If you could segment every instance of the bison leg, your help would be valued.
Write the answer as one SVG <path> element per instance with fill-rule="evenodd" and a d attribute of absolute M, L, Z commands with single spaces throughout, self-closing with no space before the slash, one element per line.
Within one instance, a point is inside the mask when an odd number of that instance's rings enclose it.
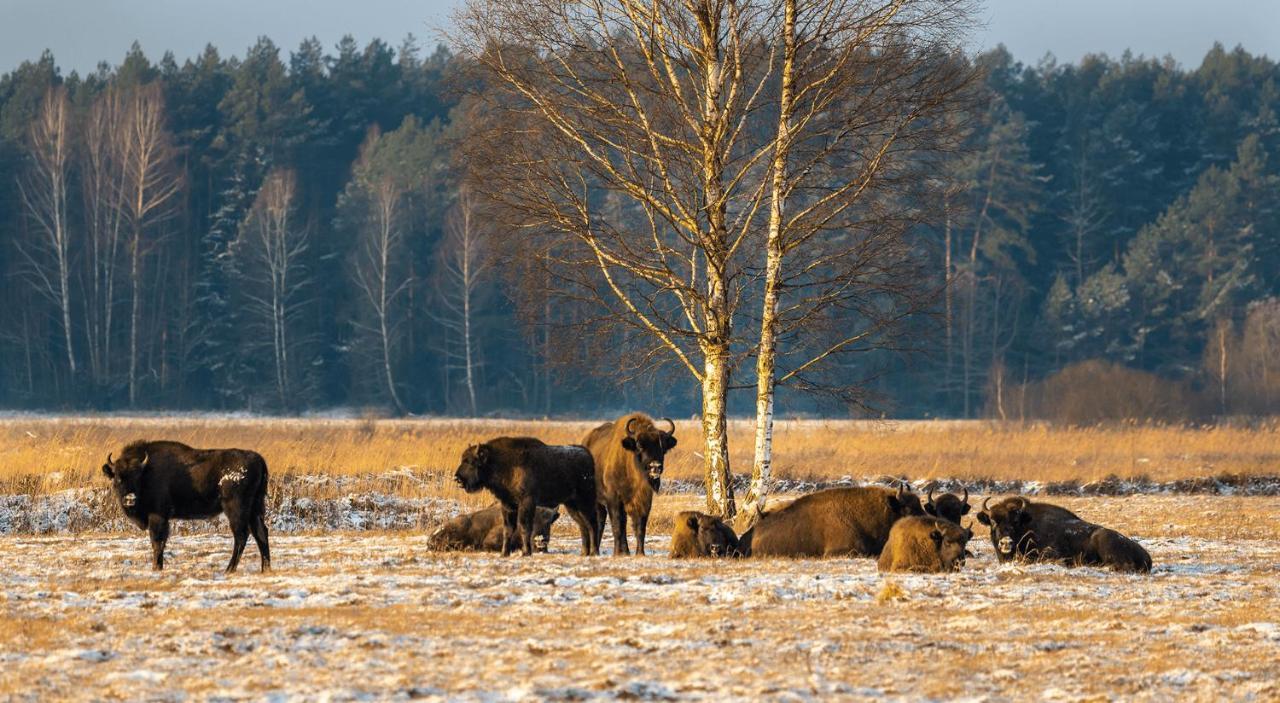
<path fill-rule="evenodd" d="M 228 565 L 224 571 L 229 574 L 235 572 L 250 534 L 250 519 L 245 510 L 241 508 L 236 500 L 224 505 L 224 510 L 233 534 L 233 551 Z"/>
<path fill-rule="evenodd" d="M 502 506 L 503 528 L 501 556 L 506 557 L 511 553 L 511 547 L 514 542 L 514 537 L 517 533 L 517 510 L 513 507 L 509 507 L 504 503 Z"/>
<path fill-rule="evenodd" d="M 268 534 L 264 516 L 261 512 L 254 516 L 250 526 L 260 554 L 261 562 L 261 571 L 266 572 L 270 570 L 270 552 L 268 540 Z"/>
<path fill-rule="evenodd" d="M 167 518 L 153 514 L 148 517 L 148 527 L 153 553 L 153 570 L 163 570 L 164 552 L 169 534 L 169 522 Z"/>
<path fill-rule="evenodd" d="M 595 536 L 598 532 L 598 528 L 591 519 L 596 513 L 594 508 L 583 511 L 571 506 L 565 505 L 566 511 L 569 515 L 579 526 L 582 545 L 582 556 L 590 556 L 598 553 L 598 543 Z"/>
<path fill-rule="evenodd" d="M 518 512 L 518 521 L 520 530 L 521 544 L 521 551 L 524 556 L 531 556 L 533 552 L 534 518 L 536 514 L 537 507 L 533 500 L 527 499 L 521 502 Z"/>
<path fill-rule="evenodd" d="M 645 544 L 648 514 L 636 514 L 629 516 L 633 522 L 633 528 L 637 545 L 636 546 L 636 554 L 640 556 L 645 556 Z"/>
<path fill-rule="evenodd" d="M 609 519 L 611 524 L 614 537 L 614 556 L 622 556 L 630 553 L 626 535 L 627 517 L 622 505 L 619 503 L 610 503 L 608 507 Z"/>
<path fill-rule="evenodd" d="M 596 518 L 594 526 L 594 544 L 597 549 L 602 542 L 604 529 L 608 518 L 608 513 L 606 505 L 601 503 L 596 505 L 594 510 Z"/>

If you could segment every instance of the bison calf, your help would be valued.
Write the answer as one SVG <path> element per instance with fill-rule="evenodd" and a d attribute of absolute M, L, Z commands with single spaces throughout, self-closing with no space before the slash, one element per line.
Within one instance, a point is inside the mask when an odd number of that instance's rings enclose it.
<path fill-rule="evenodd" d="M 804 496 L 778 510 L 763 513 L 756 524 L 741 537 L 743 551 L 752 556 L 850 556 L 877 557 L 881 552 L 893 525 L 899 518 L 923 514 L 919 498 L 904 487 L 894 490 L 878 487 L 849 487 L 824 490 Z"/>
<path fill-rule="evenodd" d="M 436 530 L 429 539 L 429 546 L 436 550 L 457 550 L 502 551 L 504 538 L 506 534 L 501 504 L 495 504 L 482 510 L 457 516 Z M 547 552 L 552 526 L 560 514 L 554 509 L 538 507 L 534 520 L 534 550 L 541 552 Z M 507 547 L 509 551 L 520 547 L 522 536 L 510 535 Z"/>
<path fill-rule="evenodd" d="M 967 544 L 973 532 L 949 520 L 937 517 L 914 516 L 901 519 L 894 523 L 878 561 L 878 569 L 882 572 L 913 572 L 932 573 L 958 571 L 965 562 Z"/>
<path fill-rule="evenodd" d="M 529 437 L 500 437 L 481 444 L 468 447 L 464 452 L 454 479 L 470 494 L 487 488 L 502 506 L 505 535 L 501 551 L 504 556 L 508 555 L 518 524 L 521 530 L 520 539 L 523 555 L 532 555 L 536 508 L 562 505 L 580 527 L 583 555 L 598 554 L 596 499 L 596 486 L 592 456 L 586 448 L 579 446 L 553 446 Z"/>
<path fill-rule="evenodd" d="M 671 558 L 718 557 L 742 557 L 739 541 L 733 531 L 718 518 L 697 511 L 684 511 L 677 514 L 673 530 L 670 553 Z"/>
<path fill-rule="evenodd" d="M 983 501 L 983 510 L 977 514 L 978 521 L 990 528 L 991 539 L 999 561 L 1003 562 L 1018 559 L 1033 561 L 1050 561 L 1070 565 L 1106 566 L 1118 571 L 1149 572 L 1152 566 L 1151 556 L 1141 545 L 1115 531 L 1085 521 L 1067 509 L 1047 503 L 1033 502 L 1021 497 L 1010 497 L 988 508 L 989 498 Z"/>
<path fill-rule="evenodd" d="M 265 518 L 265 501 L 268 478 L 266 462 L 256 452 L 237 449 L 195 449 L 182 443 L 167 441 L 148 442 L 138 441 L 126 446 L 117 459 L 109 455 L 101 470 L 110 480 L 125 516 L 140 527 L 149 531 L 153 552 L 153 569 L 162 570 L 170 519 L 208 519 L 225 512 L 233 534 L 234 544 L 227 572 L 235 572 L 250 533 L 258 544 L 263 572 L 270 569 L 270 556 Z"/>

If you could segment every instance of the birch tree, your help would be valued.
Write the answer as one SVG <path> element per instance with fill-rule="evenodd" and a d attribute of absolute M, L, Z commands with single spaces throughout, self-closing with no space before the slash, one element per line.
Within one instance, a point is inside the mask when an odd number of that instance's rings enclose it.
<path fill-rule="evenodd" d="M 933 214 L 920 204 L 936 199 L 930 191 L 945 187 L 927 174 L 928 157 L 951 148 L 960 130 L 950 116 L 966 99 L 974 72 L 957 56 L 972 9 L 968 3 L 951 0 L 783 0 L 773 45 L 779 49 L 776 125 L 770 147 L 768 206 L 756 364 L 756 424 L 754 462 L 742 530 L 763 510 L 772 468 L 772 438 L 776 385 L 790 382 L 810 390 L 836 391 L 844 400 L 860 404 L 865 391 L 857 379 L 819 382 L 818 370 L 845 357 L 897 346 L 896 331 L 909 316 L 924 311 L 934 292 L 922 270 L 922 251 L 909 239 L 914 228 Z M 835 335 L 816 334 L 825 321 L 837 328 Z M 779 376 L 779 356 L 787 366 Z"/>
<path fill-rule="evenodd" d="M 123 119 L 123 101 L 120 89 L 109 87 L 92 104 L 84 122 L 80 169 L 86 231 L 84 302 L 84 331 L 90 373 L 94 386 L 101 388 L 110 381 L 115 367 L 112 346 L 116 331 L 115 311 L 118 301 L 116 288 L 124 239 L 124 224 Z"/>
<path fill-rule="evenodd" d="M 439 275 L 437 279 L 437 295 L 442 309 L 436 317 L 453 339 L 446 341 L 446 367 L 461 369 L 471 417 L 477 414 L 476 386 L 477 382 L 477 316 L 480 294 L 485 286 L 493 254 L 488 249 L 488 231 L 478 220 L 476 197 L 465 186 L 458 196 L 456 204 L 447 216 L 445 234 L 439 248 Z"/>
<path fill-rule="evenodd" d="M 545 3 L 538 0 L 470 0 L 457 18 L 463 49 L 481 71 L 486 90 L 478 96 L 490 119 L 477 127 L 468 145 L 476 187 L 511 213 L 512 235 L 529 240 L 547 265 L 548 285 L 565 295 L 591 299 L 602 311 L 600 325 L 627 327 L 648 339 L 644 360 L 666 359 L 684 369 L 700 387 L 704 466 L 708 511 L 731 517 L 736 509 L 730 477 L 726 416 L 734 342 L 742 342 L 733 322 L 742 294 L 743 260 L 763 191 L 758 174 L 768 157 L 747 123 L 759 106 L 768 71 L 757 29 L 769 18 L 767 6 L 721 0 L 638 2 L 631 0 Z M 620 201 L 621 207 L 607 208 L 609 198 Z"/>
<path fill-rule="evenodd" d="M 77 374 L 77 367 L 72 338 L 72 305 L 70 285 L 71 274 L 72 236 L 68 215 L 68 202 L 70 167 L 72 161 L 70 111 L 66 89 L 59 85 L 47 89 L 29 133 L 30 159 L 31 167 L 27 177 L 19 180 L 19 193 L 23 204 L 34 225 L 36 237 L 32 247 L 22 248 L 38 291 L 50 300 L 57 309 L 61 326 L 67 366 L 71 378 Z"/>
<path fill-rule="evenodd" d="M 118 148 L 121 161 L 122 193 L 120 200 L 128 228 L 127 245 L 129 265 L 130 301 L 128 384 L 130 405 L 136 405 L 138 392 L 139 338 L 144 290 L 143 259 L 152 243 L 156 228 L 172 215 L 181 191 L 182 181 L 177 164 L 177 152 L 167 129 L 162 89 L 158 82 L 132 88 L 124 101 L 124 114 L 120 126 L 122 133 Z"/>
<path fill-rule="evenodd" d="M 280 408 L 296 406 L 298 349 L 302 340 L 297 328 L 308 307 L 307 288 L 309 281 L 305 257 L 309 249 L 309 232 L 296 221 L 297 195 L 297 178 L 293 170 L 276 170 L 269 174 L 260 190 L 232 250 L 243 260 L 241 267 L 248 285 L 245 293 L 250 303 L 249 311 L 258 321 L 257 327 L 265 332 L 265 339 L 255 343 L 255 334 L 249 337 L 251 347 L 269 346 L 272 361 L 273 383 Z"/>

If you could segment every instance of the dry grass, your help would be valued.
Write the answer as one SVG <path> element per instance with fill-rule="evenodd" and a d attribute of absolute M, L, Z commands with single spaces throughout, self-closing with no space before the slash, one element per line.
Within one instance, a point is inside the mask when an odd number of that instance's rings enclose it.
<path fill-rule="evenodd" d="M 1166 480 L 1222 474 L 1267 475 L 1280 473 L 1280 422 L 1260 426 L 1195 428 L 1130 426 L 1072 428 L 980 422 L 781 421 L 775 433 L 776 475 L 780 478 L 815 479 L 904 475 L 914 478 L 938 477 L 1041 480 L 1095 480 L 1111 475 Z M 0 493 L 37 492 L 83 486 L 96 479 L 105 455 L 136 439 L 173 439 L 204 447 L 233 446 L 252 448 L 265 455 L 273 476 L 306 475 L 361 477 L 408 469 L 419 481 L 405 481 L 399 491 L 462 499 L 450 477 L 466 445 L 500 435 L 535 435 L 551 443 L 576 443 L 596 422 L 480 420 L 383 420 L 67 417 L 0 420 Z M 668 478 L 698 479 L 702 471 L 696 421 L 677 422 L 680 444 L 668 458 Z M 740 472 L 749 468 L 752 425 L 744 420 L 731 423 L 732 465 Z"/>

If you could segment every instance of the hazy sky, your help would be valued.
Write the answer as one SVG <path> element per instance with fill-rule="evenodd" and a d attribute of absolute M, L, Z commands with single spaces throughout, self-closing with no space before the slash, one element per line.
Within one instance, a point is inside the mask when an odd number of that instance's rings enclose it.
<path fill-rule="evenodd" d="M 240 54 L 262 34 L 291 51 L 306 37 L 316 35 L 326 47 L 332 47 L 343 34 L 351 33 L 361 44 L 376 36 L 396 45 L 410 31 L 433 46 L 452 9 L 463 0 L 0 0 L 0 73 L 51 48 L 64 72 L 91 70 L 101 59 L 118 64 L 132 40 L 138 40 L 149 57 L 157 60 L 165 50 L 173 50 L 180 61 L 198 53 L 206 43 L 213 43 L 225 55 Z M 974 48 L 991 48 L 1003 42 L 1021 60 L 1033 63 L 1049 51 L 1062 62 L 1075 61 L 1085 53 L 1102 51 L 1117 57 L 1126 47 L 1149 56 L 1172 55 L 1185 65 L 1195 67 L 1215 40 L 1231 47 L 1240 43 L 1253 52 L 1280 58 L 1280 0 L 985 0 L 985 26 L 973 36 Z"/>

